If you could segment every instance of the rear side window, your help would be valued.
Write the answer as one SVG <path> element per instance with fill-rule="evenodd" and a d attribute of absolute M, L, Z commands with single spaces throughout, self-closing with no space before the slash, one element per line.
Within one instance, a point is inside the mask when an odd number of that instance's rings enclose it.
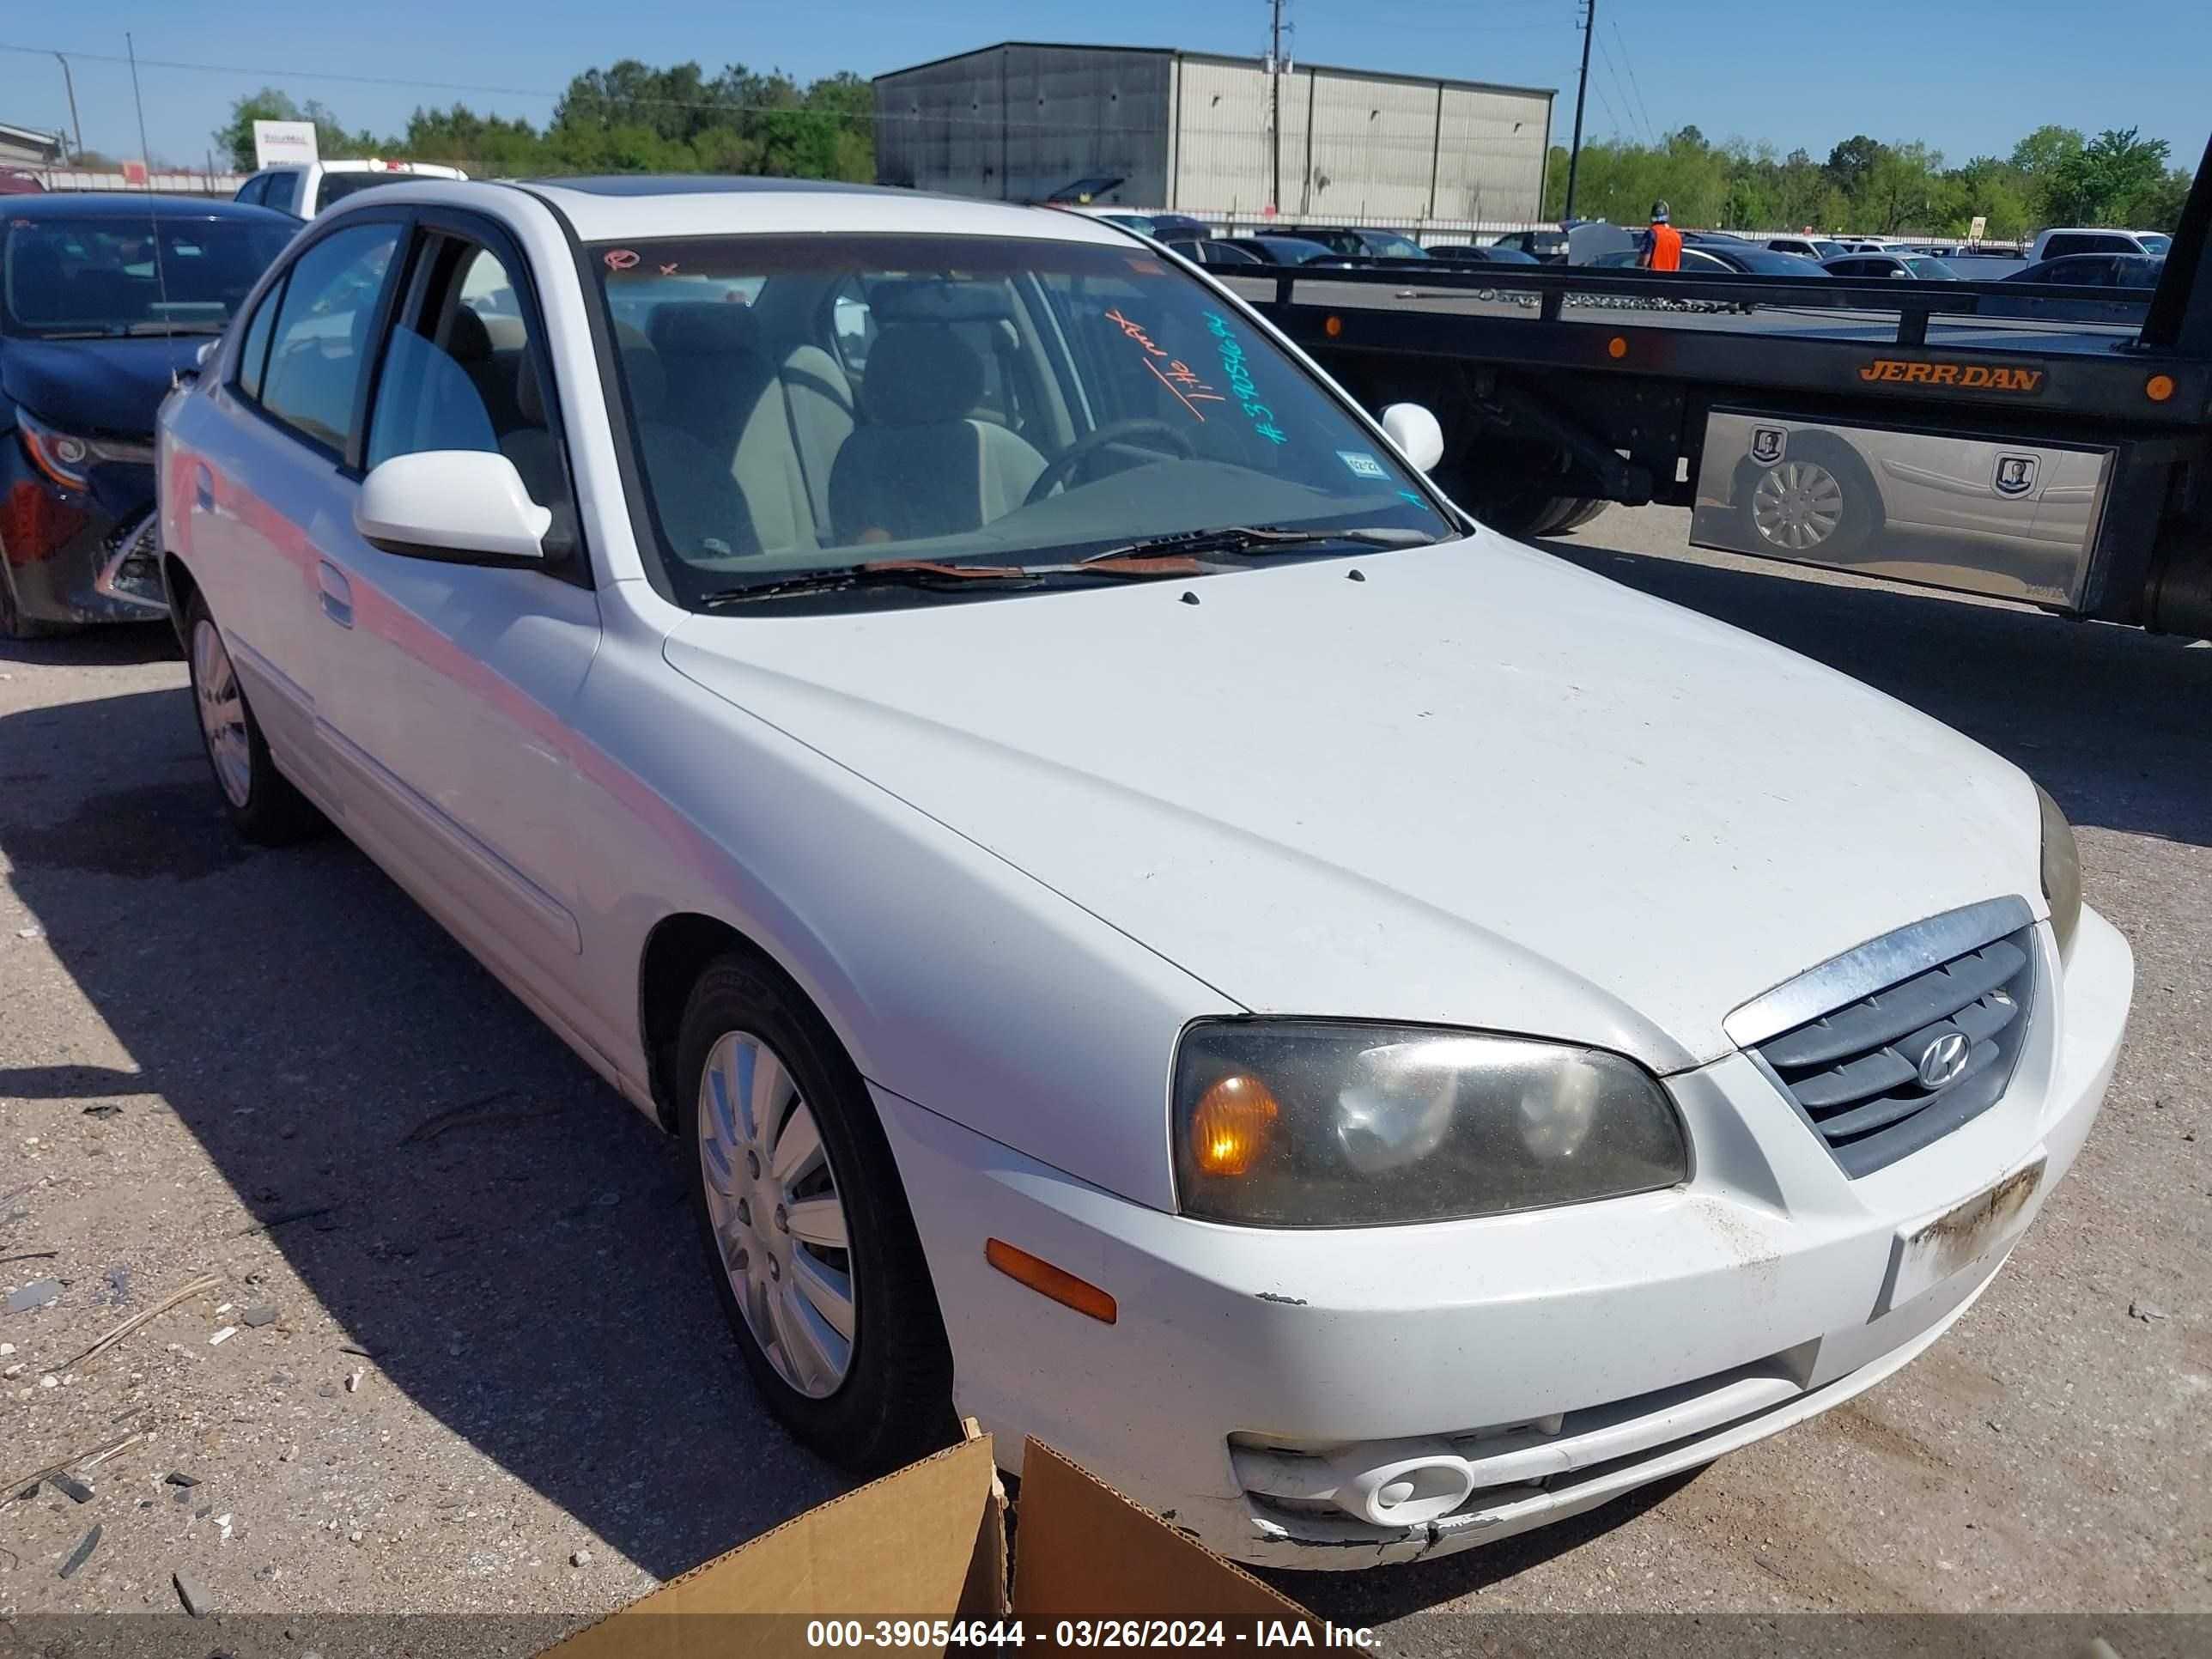
<path fill-rule="evenodd" d="M 263 203 L 268 182 L 266 175 L 257 175 L 246 182 L 236 192 L 234 199 L 242 204 L 259 205 Z"/>
<path fill-rule="evenodd" d="M 279 283 L 264 295 L 247 326 L 240 351 L 236 385 L 247 398 L 260 399 L 269 341 L 282 297 L 283 285 Z"/>
<path fill-rule="evenodd" d="M 267 412 L 300 434 L 343 456 L 351 447 L 359 392 L 369 353 L 369 334 L 398 243 L 399 227 L 386 222 L 351 226 L 313 244 L 292 265 L 271 339 L 259 401 Z"/>
<path fill-rule="evenodd" d="M 2075 234 L 2051 236 L 2044 252 L 2044 258 L 2053 258 L 2076 254 L 2118 252 L 2132 252 L 2136 251 L 2131 240 L 2126 237 L 2108 234 Z"/>

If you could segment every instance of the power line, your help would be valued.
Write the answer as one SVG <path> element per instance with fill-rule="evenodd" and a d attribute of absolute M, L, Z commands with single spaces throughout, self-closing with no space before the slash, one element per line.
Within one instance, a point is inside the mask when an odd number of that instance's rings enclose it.
<path fill-rule="evenodd" d="M 1636 129 L 1634 125 L 1635 107 L 1629 100 L 1627 88 L 1613 61 L 1611 52 L 1606 46 L 1602 34 L 1599 33 L 1596 38 L 1600 55 L 1607 73 L 1612 76 L 1615 88 L 1630 115 L 1629 136 L 1632 143 L 1636 136 Z M 1650 140 L 1648 126 L 1644 136 Z M 1601 99 L 1604 102 L 1601 89 Z"/>
<path fill-rule="evenodd" d="M 969 125 L 997 131 L 1014 128 L 1057 131 L 1066 129 L 1066 117 L 1035 119 L 995 115 L 963 115 L 944 111 L 914 112 L 810 108 L 794 104 L 757 104 L 713 99 L 684 100 L 570 88 L 556 92 L 492 84 L 426 81 L 301 69 L 284 69 L 149 58 L 137 59 L 137 67 L 258 78 L 265 82 L 321 80 L 393 88 L 421 93 L 441 92 L 545 100 L 556 104 L 580 96 L 596 96 L 611 106 L 710 112 L 720 115 L 764 114 L 810 117 L 836 122 L 865 122 L 879 126 L 903 122 Z M 131 60 L 120 54 L 53 50 L 0 42 L 0 52 L 127 66 Z M 1474 135 L 1459 143 L 1508 147 L 1544 144 L 1543 135 Z M 1150 123 L 1130 123 L 1092 127 L 1101 136 L 1152 134 L 1158 130 Z M 1196 124 L 1183 129 L 1193 135 L 1257 132 L 1257 128 Z M 1363 146 L 1426 148 L 1426 141 L 1362 140 Z"/>
<path fill-rule="evenodd" d="M 1651 121 L 1640 90 L 1640 84 L 1634 74 L 1632 58 L 1618 27 L 1617 18 L 1609 17 L 1617 44 L 1620 46 L 1623 62 L 1627 70 L 1637 105 L 1642 112 L 1645 129 L 1656 140 L 1657 128 Z"/>

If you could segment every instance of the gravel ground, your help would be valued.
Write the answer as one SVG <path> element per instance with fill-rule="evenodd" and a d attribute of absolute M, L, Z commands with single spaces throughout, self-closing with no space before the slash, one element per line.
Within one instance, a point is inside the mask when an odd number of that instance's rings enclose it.
<path fill-rule="evenodd" d="M 0 648 L 0 1474 L 15 1476 L 137 1432 L 88 1477 L 92 1497 L 0 1498 L 0 1615 L 175 1609 L 179 1569 L 226 1614 L 283 1613 L 286 1628 L 338 1613 L 463 1612 L 592 1617 L 837 1491 L 837 1476 L 788 1442 L 754 1405 L 697 1261 L 669 1149 L 362 857 L 337 839 L 274 854 L 241 848 L 218 817 L 168 638 L 149 629 Z M 1964 729 L 2034 772 L 2078 824 L 2090 897 L 2133 941 L 2140 980 L 2131 1035 L 2100 1127 L 1999 1282 L 1942 1344 L 1860 1401 L 1712 1468 L 1547 1532 L 1394 1572 L 1282 1577 L 1285 1587 L 1334 1620 L 1381 1626 L 1411 1650 L 1468 1632 L 1453 1611 L 2212 1611 L 2212 649 L 1681 550 L 1686 514 L 1614 509 L 1556 550 L 1600 572 L 1807 650 Z M 219 1279 L 89 1361 L 74 1358 L 113 1327 L 208 1273 Z M 58 1279 L 51 1305 L 6 1312 L 9 1295 Z M 73 1577 L 57 1571 L 95 1522 L 102 1537 Z"/>

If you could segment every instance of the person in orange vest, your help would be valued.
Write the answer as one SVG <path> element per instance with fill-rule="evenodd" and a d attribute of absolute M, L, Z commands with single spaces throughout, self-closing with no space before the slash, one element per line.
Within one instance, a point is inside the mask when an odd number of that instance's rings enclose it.
<path fill-rule="evenodd" d="M 1651 211 L 1651 224 L 1638 243 L 1639 265 L 1654 270 L 1677 271 L 1680 267 L 1682 236 L 1671 227 L 1669 205 L 1662 199 L 1655 203 Z"/>

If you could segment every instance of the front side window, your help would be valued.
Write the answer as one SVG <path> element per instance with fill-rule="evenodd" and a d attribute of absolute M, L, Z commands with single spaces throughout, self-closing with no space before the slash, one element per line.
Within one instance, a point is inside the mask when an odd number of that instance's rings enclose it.
<path fill-rule="evenodd" d="M 250 216 L 194 218 L 105 214 L 76 218 L 23 216 L 8 222 L 0 240 L 0 331 L 16 337 L 50 338 L 218 334 L 289 239 L 283 225 L 254 222 Z"/>
<path fill-rule="evenodd" d="M 572 526 L 566 458 L 553 428 L 551 384 L 542 341 L 520 304 L 512 276 L 495 252 L 473 242 L 442 238 L 419 308 L 392 330 L 380 374 L 364 455 L 369 468 L 398 455 L 442 450 L 473 450 L 500 453 L 513 462 L 531 498 L 556 512 L 558 526 Z"/>
<path fill-rule="evenodd" d="M 1145 249 L 1040 240 L 857 236 L 701 238 L 592 250 L 620 365 L 619 393 L 672 587 L 689 603 L 744 585 L 891 558 L 987 564 L 1059 564 L 1151 538 L 1247 526 L 1314 533 L 1356 527 L 1413 542 L 1454 533 L 1437 502 L 1379 441 L 1231 305 Z M 793 416 L 801 386 L 839 420 Z M 702 297 L 671 297 L 682 282 Z"/>
<path fill-rule="evenodd" d="M 369 223 L 346 228 L 313 244 L 291 266 L 272 337 L 259 399 L 268 413 L 301 434 L 343 455 L 350 445 L 358 394 L 368 356 L 369 335 L 400 232 L 394 223 Z"/>

